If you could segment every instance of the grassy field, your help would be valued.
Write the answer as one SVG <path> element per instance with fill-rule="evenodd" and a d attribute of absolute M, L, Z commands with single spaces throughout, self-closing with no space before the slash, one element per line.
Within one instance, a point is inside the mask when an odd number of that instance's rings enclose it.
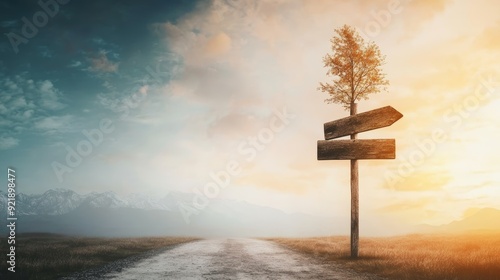
<path fill-rule="evenodd" d="M 194 238 L 160 237 L 130 238 L 93 238 L 61 236 L 48 234 L 30 234 L 16 236 L 16 273 L 7 272 L 7 260 L 8 246 L 6 238 L 0 238 L 0 250 L 2 257 L 0 257 L 0 279 L 54 279 L 71 274 L 71 273 L 98 266 L 120 259 L 139 254 L 147 251 L 194 240 Z M 2 278 L 5 274 L 9 278 Z"/>
<path fill-rule="evenodd" d="M 268 239 L 300 252 L 311 254 L 329 261 L 340 263 L 357 271 L 368 272 L 392 279 L 404 280 L 409 279 L 449 280 L 470 279 L 478 280 L 485 279 L 500 279 L 500 233 L 485 233 L 481 234 L 443 235 L 410 235 L 398 237 L 376 238 L 360 238 L 360 258 L 356 260 L 350 259 L 350 245 L 349 237 L 329 237 L 298 239 L 290 238 Z"/>

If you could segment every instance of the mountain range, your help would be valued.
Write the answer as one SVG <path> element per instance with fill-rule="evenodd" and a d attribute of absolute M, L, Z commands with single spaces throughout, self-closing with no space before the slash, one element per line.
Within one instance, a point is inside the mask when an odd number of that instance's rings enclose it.
<path fill-rule="evenodd" d="M 112 192 L 105 192 L 101 193 L 93 192 L 85 195 L 81 195 L 69 189 L 52 189 L 40 194 L 36 194 L 28 195 L 21 193 L 16 194 L 16 215 L 60 215 L 68 213 L 80 207 L 99 208 L 130 208 L 148 210 L 172 210 L 172 200 L 171 196 L 166 196 L 160 199 L 151 198 L 150 196 L 135 193 L 123 198 Z M 7 200 L 5 192 L 0 191 L 0 206 L 3 208 Z"/>
<path fill-rule="evenodd" d="M 288 214 L 277 209 L 255 205 L 246 202 L 221 199 L 212 199 L 206 208 L 197 211 L 192 205 L 193 194 L 172 192 L 163 197 L 153 197 L 143 194 L 132 194 L 122 197 L 113 192 L 91 193 L 82 195 L 68 189 L 52 189 L 40 194 L 30 194 L 16 193 L 17 232 L 47 232 L 61 234 L 92 236 L 143 236 L 166 235 L 217 236 L 301 236 L 340 234 L 348 231 L 348 225 L 342 220 L 329 217 L 318 217 L 300 213 Z M 7 194 L 0 190 L 0 209 L 7 209 Z M 2 211 L 0 218 L 6 219 L 6 211 Z M 6 229 L 1 228 L 0 233 L 6 233 Z"/>

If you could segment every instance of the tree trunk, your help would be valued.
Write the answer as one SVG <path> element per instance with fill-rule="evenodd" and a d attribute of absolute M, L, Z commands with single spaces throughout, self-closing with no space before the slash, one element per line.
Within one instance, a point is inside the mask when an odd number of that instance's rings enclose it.
<path fill-rule="evenodd" d="M 359 230 L 359 199 L 358 176 L 358 160 L 351 160 L 351 208 L 351 238 L 350 242 L 351 246 L 351 258 L 358 258 Z M 357 103 L 352 102 L 350 106 L 350 116 L 357 114 Z M 356 139 L 358 134 L 353 134 L 349 137 L 352 139 Z"/>

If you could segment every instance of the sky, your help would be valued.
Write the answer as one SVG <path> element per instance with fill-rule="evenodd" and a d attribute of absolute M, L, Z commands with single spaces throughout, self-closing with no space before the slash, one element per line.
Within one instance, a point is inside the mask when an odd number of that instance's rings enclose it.
<path fill-rule="evenodd" d="M 406 0 L 376 1 L 305 0 L 119 1 L 47 1 L 0 1 L 0 147 L 0 166 L 16 168 L 19 192 L 38 193 L 55 188 L 66 188 L 81 193 L 112 191 L 118 194 L 140 193 L 161 196 L 178 191 L 209 199 L 227 198 L 280 209 L 288 213 L 300 212 L 320 216 L 345 216 L 348 223 L 350 208 L 349 161 L 317 161 L 316 141 L 323 139 L 323 123 L 349 116 L 341 105 L 324 103 L 328 96 L 317 89 L 319 83 L 331 81 L 321 59 L 331 51 L 330 41 L 335 29 L 347 24 L 355 27 L 364 39 L 376 43 L 386 57 L 383 69 L 390 83 L 387 91 L 372 95 L 358 104 L 358 113 L 390 105 L 405 116 L 390 127 L 359 134 L 362 139 L 396 138 L 396 160 L 363 160 L 359 162 L 361 224 L 382 222 L 392 225 L 445 224 L 483 207 L 500 208 L 500 163 L 497 159 L 500 121 L 500 17 L 497 1 Z"/>

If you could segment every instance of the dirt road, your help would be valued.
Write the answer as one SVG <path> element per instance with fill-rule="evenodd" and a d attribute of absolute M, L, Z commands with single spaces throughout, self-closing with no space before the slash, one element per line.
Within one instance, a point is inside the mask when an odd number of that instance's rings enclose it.
<path fill-rule="evenodd" d="M 202 240 L 184 244 L 120 268 L 98 275 L 98 279 L 284 279 L 288 280 L 295 279 L 380 279 L 380 278 L 368 275 L 364 275 L 344 269 L 334 264 L 326 264 L 267 241 L 251 239 L 213 239 L 209 240 Z"/>

